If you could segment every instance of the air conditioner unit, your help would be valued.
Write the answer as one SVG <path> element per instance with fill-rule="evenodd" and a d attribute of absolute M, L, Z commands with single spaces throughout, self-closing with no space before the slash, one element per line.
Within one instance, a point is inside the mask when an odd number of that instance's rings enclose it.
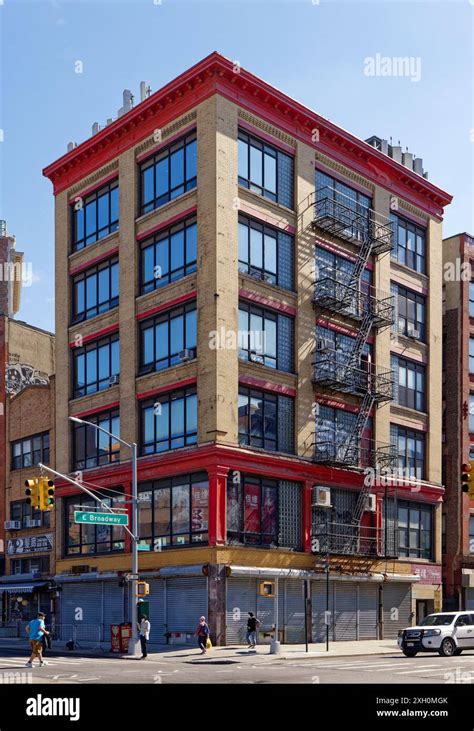
<path fill-rule="evenodd" d="M 178 353 L 178 358 L 183 362 L 185 362 L 193 359 L 194 357 L 194 353 L 192 349 L 186 348 Z"/>
<path fill-rule="evenodd" d="M 318 338 L 316 342 L 316 351 L 321 351 L 334 350 L 334 343 L 330 339 L 324 338 Z"/>
<path fill-rule="evenodd" d="M 21 522 L 17 520 L 12 520 L 8 521 L 5 521 L 4 526 L 5 530 L 17 530 L 21 529 Z"/>
<path fill-rule="evenodd" d="M 328 487 L 318 486 L 314 486 L 312 492 L 312 507 L 332 507 L 331 502 L 331 489 Z"/>
<path fill-rule="evenodd" d="M 32 528 L 41 527 L 41 519 L 27 519 L 25 522 L 25 527 L 28 528 Z"/>
<path fill-rule="evenodd" d="M 368 494 L 367 497 L 365 511 L 374 513 L 376 512 L 377 504 L 376 495 L 374 494 Z"/>
<path fill-rule="evenodd" d="M 408 326 L 407 331 L 407 335 L 409 338 L 416 339 L 420 339 L 420 331 L 411 326 Z"/>
<path fill-rule="evenodd" d="M 273 283 L 273 278 L 271 275 L 264 273 L 262 273 L 261 277 L 263 281 L 271 283 Z"/>
<path fill-rule="evenodd" d="M 120 378 L 118 374 L 116 375 L 114 375 L 110 376 L 109 381 L 109 386 L 111 386 L 119 384 L 120 380 Z"/>
<path fill-rule="evenodd" d="M 250 359 L 253 363 L 254 362 L 261 364 L 264 364 L 264 358 L 261 354 L 254 352 L 256 351 L 251 351 L 253 352 L 250 352 Z"/>

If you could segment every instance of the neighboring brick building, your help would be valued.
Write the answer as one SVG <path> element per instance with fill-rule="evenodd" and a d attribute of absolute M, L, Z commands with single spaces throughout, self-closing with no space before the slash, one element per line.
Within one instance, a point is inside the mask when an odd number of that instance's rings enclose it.
<path fill-rule="evenodd" d="M 96 430 L 67 421 L 71 415 L 93 421 L 139 447 L 140 538 L 149 550 L 140 553 L 140 573 L 149 579 L 152 641 L 190 641 L 199 614 L 208 615 L 215 642 L 242 642 L 247 610 L 257 611 L 267 634 L 274 623 L 274 598 L 259 594 L 259 581 L 279 579 L 280 625 L 285 642 L 301 642 L 304 633 L 302 579 L 310 579 L 312 641 L 324 638 L 324 562 L 329 553 L 332 639 L 393 637 L 414 615 L 441 608 L 441 326 L 442 214 L 451 197 L 405 164 L 352 136 L 215 52 L 44 170 L 54 187 L 56 214 L 56 468 L 63 473 L 77 472 L 86 484 L 122 507 L 131 490 L 130 455 L 113 440 L 96 439 Z M 58 481 L 56 582 L 61 585 L 61 624 L 91 641 L 107 637 L 109 623 L 123 621 L 127 588 L 120 575 L 130 570 L 130 543 L 122 529 L 79 526 L 72 516 L 78 504 L 93 505 L 79 490 Z M 364 485 L 364 467 L 399 467 L 415 481 L 384 485 L 379 474 L 373 486 Z M 400 384 L 392 401 L 392 371 Z"/>
<path fill-rule="evenodd" d="M 474 503 L 461 489 L 462 464 L 474 459 L 474 282 L 472 273 L 474 269 L 474 238 L 466 233 L 462 233 L 443 240 L 444 281 L 443 310 L 444 364 L 443 368 L 444 402 L 444 433 L 443 454 L 444 482 L 446 490 L 445 503 L 443 508 L 444 524 L 443 574 L 445 609 L 474 609 Z"/>

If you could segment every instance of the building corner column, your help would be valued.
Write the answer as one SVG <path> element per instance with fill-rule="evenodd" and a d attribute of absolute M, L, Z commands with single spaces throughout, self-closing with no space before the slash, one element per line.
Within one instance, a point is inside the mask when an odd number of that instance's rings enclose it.
<path fill-rule="evenodd" d="M 209 489 L 208 508 L 208 542 L 210 546 L 224 545 L 226 541 L 226 531 L 227 533 L 226 519 L 227 499 L 226 501 L 228 467 L 218 466 L 208 468 Z"/>

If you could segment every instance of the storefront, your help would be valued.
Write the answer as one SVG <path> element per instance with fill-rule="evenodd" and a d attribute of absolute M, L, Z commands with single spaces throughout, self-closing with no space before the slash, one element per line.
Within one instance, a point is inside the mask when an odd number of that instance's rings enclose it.
<path fill-rule="evenodd" d="M 2 618 L 4 623 L 11 626 L 15 624 L 26 624 L 41 611 L 46 615 L 46 621 L 49 627 L 54 626 L 57 592 L 51 581 L 33 579 L 26 581 L 24 575 L 16 582 L 13 577 L 1 577 L 0 582 L 0 595 L 2 599 Z"/>

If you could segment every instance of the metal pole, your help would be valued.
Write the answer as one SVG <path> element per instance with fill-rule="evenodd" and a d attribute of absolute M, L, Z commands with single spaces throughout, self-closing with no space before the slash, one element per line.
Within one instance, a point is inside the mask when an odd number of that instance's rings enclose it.
<path fill-rule="evenodd" d="M 329 577 L 330 573 L 329 571 L 330 567 L 329 562 L 329 553 L 327 554 L 326 573 L 326 651 L 329 652 Z"/>
<path fill-rule="evenodd" d="M 270 654 L 278 654 L 280 651 L 279 633 L 279 629 L 278 622 L 279 624 L 278 609 L 279 593 L 278 576 L 275 580 L 275 601 L 274 605 L 275 627 L 275 636 L 271 642 L 270 649 Z"/>
<path fill-rule="evenodd" d="M 137 473 L 137 443 L 131 445 L 132 453 L 132 504 L 131 508 L 132 518 L 132 531 L 133 537 L 131 538 L 132 570 L 133 579 L 130 583 L 129 611 L 130 621 L 132 625 L 132 632 L 129 643 L 128 652 L 129 655 L 136 655 L 138 648 L 138 642 L 136 638 L 136 631 L 137 613 L 136 609 L 137 595 L 137 581 L 135 577 L 138 575 L 138 496 Z"/>
<path fill-rule="evenodd" d="M 309 652 L 308 645 L 308 589 L 308 580 L 304 579 L 304 608 L 305 630 L 305 638 L 306 652 Z"/>

